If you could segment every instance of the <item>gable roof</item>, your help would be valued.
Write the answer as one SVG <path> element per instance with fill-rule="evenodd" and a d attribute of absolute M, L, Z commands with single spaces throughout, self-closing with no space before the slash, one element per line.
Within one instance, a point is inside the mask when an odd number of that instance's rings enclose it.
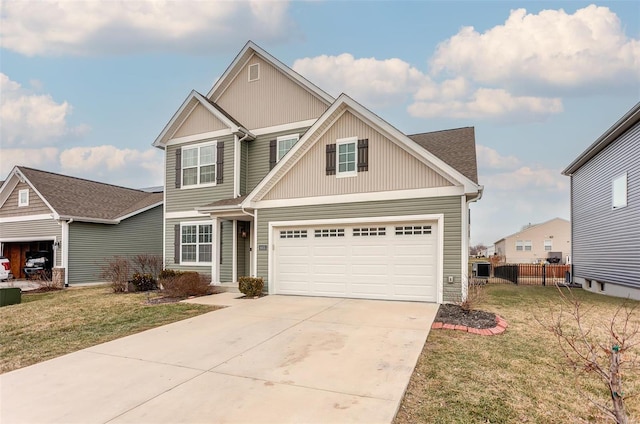
<path fill-rule="evenodd" d="M 20 166 L 16 166 L 7 179 L 1 190 L 10 192 L 13 188 L 8 184 L 13 178 L 27 182 L 52 210 L 55 219 L 70 219 L 91 222 L 117 223 L 121 220 L 145 211 L 163 203 L 163 193 L 152 193 L 93 181 Z M 7 199 L 3 196 L 2 204 Z"/>
<path fill-rule="evenodd" d="M 617 139 L 625 132 L 640 121 L 640 102 L 638 102 L 621 118 L 602 135 L 570 164 L 566 169 L 562 171 L 562 174 L 569 176 L 576 171 L 606 147 Z"/>
<path fill-rule="evenodd" d="M 203 106 L 218 119 L 226 125 L 232 133 L 240 133 L 254 137 L 244 126 L 218 105 L 193 89 L 153 143 L 153 146 L 163 149 L 167 142 L 178 129 L 189 115 L 199 103 Z"/>
<path fill-rule="evenodd" d="M 212 88 L 207 94 L 207 98 L 217 101 L 227 88 L 235 76 L 254 53 L 281 71 L 295 82 L 328 105 L 334 102 L 334 98 L 323 90 L 303 77 L 292 69 L 281 62 L 252 41 L 248 41 L 223 74 L 216 82 Z"/>
<path fill-rule="evenodd" d="M 247 206 L 252 201 L 259 201 L 294 165 L 334 120 L 347 109 L 365 121 L 386 137 L 394 141 L 412 155 L 426 162 L 436 171 L 455 185 L 462 185 L 466 194 L 482 194 L 483 187 L 441 158 L 413 140 L 348 96 L 343 93 L 305 133 L 282 160 L 278 162 L 275 166 L 247 197 L 243 205 Z M 472 145 L 473 155 L 475 159 L 475 146 Z M 441 153 L 449 149 L 441 147 Z M 469 143 L 468 139 L 464 142 Z M 437 142 L 433 144 L 441 144 Z"/>
<path fill-rule="evenodd" d="M 478 183 L 476 154 L 475 143 L 475 133 L 473 127 L 462 128 L 408 135 L 408 137 L 428 151 L 432 153 L 460 172 L 472 181 Z"/>
<path fill-rule="evenodd" d="M 563 218 L 557 217 L 556 217 L 541 223 L 535 224 L 530 225 L 517 232 L 511 234 L 500 239 L 493 244 L 496 244 L 508 238 L 510 238 L 533 229 L 543 226 L 557 220 L 563 221 L 568 224 L 571 222 Z"/>

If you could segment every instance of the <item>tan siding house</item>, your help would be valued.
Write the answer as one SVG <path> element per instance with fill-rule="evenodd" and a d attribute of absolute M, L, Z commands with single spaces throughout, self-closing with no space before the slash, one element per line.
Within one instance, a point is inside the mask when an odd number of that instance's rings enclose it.
<path fill-rule="evenodd" d="M 478 184 L 473 127 L 407 136 L 345 94 L 335 99 L 250 41 L 205 96 L 193 90 L 152 144 L 166 152 L 166 198 L 164 224 L 164 259 L 166 267 L 210 274 L 215 284 L 235 284 L 242 275 L 264 278 L 269 293 L 278 294 L 439 302 L 454 302 L 466 297 L 469 203 L 480 199 L 483 187 Z"/>
<path fill-rule="evenodd" d="M 162 232 L 163 194 L 130 189 L 19 166 L 13 169 L 0 188 L 0 254 L 10 259 L 12 275 L 16 278 L 25 278 L 24 269 L 28 252 L 39 251 L 49 252 L 53 259 L 52 265 L 64 270 L 65 284 L 89 283 L 102 281 L 99 275 L 103 264 L 114 255 L 124 256 L 140 254 L 153 254 L 158 255 L 162 253 Z"/>
<path fill-rule="evenodd" d="M 570 263 L 571 247 L 571 238 L 570 221 L 560 218 L 555 218 L 540 224 L 530 225 L 518 232 L 501 239 L 495 243 L 495 254 L 505 257 L 506 263 L 541 263 L 547 261 L 551 255 L 560 257 L 560 263 Z"/>

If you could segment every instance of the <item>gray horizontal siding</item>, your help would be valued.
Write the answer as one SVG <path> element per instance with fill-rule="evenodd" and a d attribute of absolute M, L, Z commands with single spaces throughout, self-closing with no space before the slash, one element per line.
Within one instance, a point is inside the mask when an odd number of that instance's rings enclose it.
<path fill-rule="evenodd" d="M 62 227 L 53 219 L 37 220 L 20 222 L 0 223 L 0 241 L 16 240 L 27 241 L 50 240 L 54 238 L 57 242 L 62 240 Z M 56 266 L 61 266 L 62 249 L 58 249 L 55 253 Z"/>
<path fill-rule="evenodd" d="M 184 271 L 193 271 L 209 275 L 211 274 L 211 265 L 196 266 L 177 264 L 174 261 L 174 226 L 178 225 L 182 222 L 211 222 L 210 218 L 186 218 L 184 219 L 166 219 L 166 232 L 165 249 L 166 253 L 165 262 L 165 268 L 170 269 Z M 222 247 L 221 254 L 222 263 L 220 265 L 220 277 L 222 282 L 231 282 L 232 276 L 232 238 L 233 234 L 231 221 L 222 221 L 221 224 L 222 237 L 221 242 Z"/>
<path fill-rule="evenodd" d="M 162 255 L 162 205 L 124 220 L 116 225 L 112 225 L 78 222 L 72 222 L 69 226 L 69 241 L 68 274 L 69 284 L 77 284 L 104 281 L 100 276 L 102 268 L 115 256 L 131 257 L 139 254 Z"/>
<path fill-rule="evenodd" d="M 572 225 L 573 269 L 576 277 L 620 284 L 632 287 L 640 287 L 640 260 L 638 256 L 640 249 L 640 123 L 638 123 L 575 172 L 571 179 L 572 191 Z M 612 210 L 612 180 L 625 172 L 627 173 L 627 207 Z"/>
<path fill-rule="evenodd" d="M 223 183 L 215 186 L 199 188 L 175 188 L 175 176 L 176 172 L 175 168 L 176 150 L 182 147 L 202 143 L 207 141 L 201 141 L 181 144 L 177 146 L 169 146 L 166 150 L 166 182 L 165 186 L 166 194 L 166 212 L 186 211 L 190 211 L 197 207 L 203 206 L 214 202 L 218 200 L 233 198 L 233 178 L 234 156 L 234 136 L 230 135 L 214 139 L 216 141 L 225 143 L 224 152 L 224 168 Z"/>
<path fill-rule="evenodd" d="M 444 214 L 444 226 L 443 230 L 444 246 L 443 271 L 443 298 L 445 302 L 460 300 L 462 278 L 461 271 L 462 232 L 461 227 L 461 199 L 458 195 L 450 197 L 414 199 L 376 202 L 361 202 L 357 203 L 260 209 L 258 213 L 258 244 L 268 244 L 268 226 L 270 221 L 313 220 L 331 218 L 346 218 L 394 216 L 426 214 Z M 268 283 L 268 251 L 258 251 L 258 276 L 264 278 Z M 446 281 L 448 276 L 454 276 L 454 283 L 450 284 Z"/>
<path fill-rule="evenodd" d="M 304 127 L 297 129 L 267 134 L 259 136 L 254 140 L 247 144 L 248 150 L 248 161 L 245 170 L 247 174 L 246 179 L 246 188 L 247 192 L 251 192 L 266 175 L 270 171 L 269 160 L 269 144 L 270 140 L 275 140 L 277 137 L 291 134 L 299 134 L 300 138 L 305 133 L 308 127 Z"/>

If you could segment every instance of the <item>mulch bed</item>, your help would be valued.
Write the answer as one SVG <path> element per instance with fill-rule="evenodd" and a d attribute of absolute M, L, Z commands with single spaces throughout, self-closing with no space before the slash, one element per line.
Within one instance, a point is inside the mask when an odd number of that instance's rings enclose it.
<path fill-rule="evenodd" d="M 476 310 L 465 312 L 459 305 L 451 304 L 441 304 L 435 319 L 436 322 L 441 322 L 444 324 L 459 325 L 479 329 L 488 329 L 496 326 L 496 315 L 493 313 Z"/>

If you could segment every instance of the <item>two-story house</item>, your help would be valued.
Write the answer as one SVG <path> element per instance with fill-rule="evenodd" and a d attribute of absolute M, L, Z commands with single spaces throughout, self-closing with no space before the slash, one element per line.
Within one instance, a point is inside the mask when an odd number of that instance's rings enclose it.
<path fill-rule="evenodd" d="M 165 268 L 196 271 L 210 274 L 214 283 L 236 282 L 240 275 L 264 277 L 270 294 L 281 294 L 426 301 L 432 302 L 455 301 L 465 296 L 469 226 L 469 203 L 479 199 L 483 188 L 478 184 L 473 127 L 407 136 L 345 94 L 334 98 L 249 41 L 206 95 L 192 90 L 153 144 L 165 151 L 165 191 L 164 250 Z"/>
<path fill-rule="evenodd" d="M 505 237 L 495 242 L 494 247 L 494 253 L 505 257 L 506 263 L 540 263 L 557 260 L 561 263 L 569 263 L 571 252 L 571 224 L 567 219 L 555 218 L 538 224 L 527 225 L 520 231 Z"/>

